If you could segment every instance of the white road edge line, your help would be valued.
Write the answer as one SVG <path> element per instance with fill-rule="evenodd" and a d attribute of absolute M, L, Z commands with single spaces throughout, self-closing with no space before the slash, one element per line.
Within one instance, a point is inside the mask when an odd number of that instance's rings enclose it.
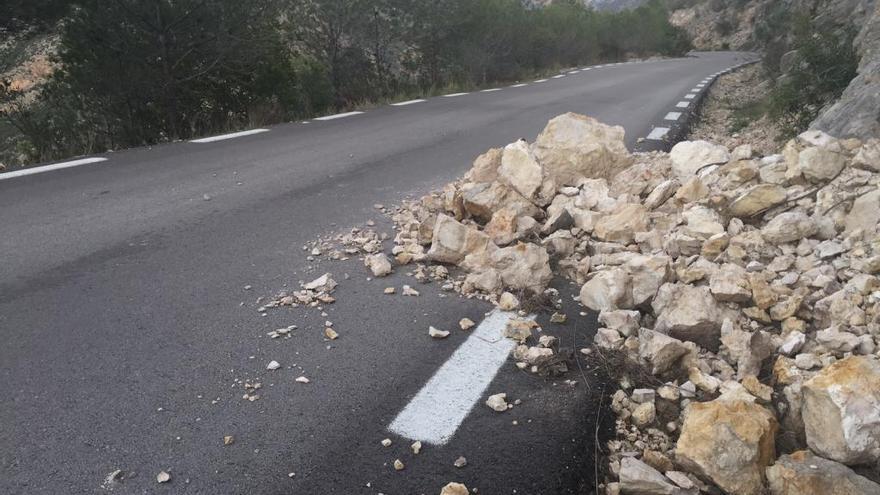
<path fill-rule="evenodd" d="M 203 138 L 191 140 L 190 143 L 197 143 L 199 144 L 210 143 L 230 139 L 252 135 L 266 132 L 270 131 L 267 129 L 254 129 L 250 130 Z"/>
<path fill-rule="evenodd" d="M 682 102 L 678 102 L 676 106 L 678 108 L 687 108 L 690 106 L 690 102 L 688 101 L 680 101 Z"/>
<path fill-rule="evenodd" d="M 469 94 L 470 93 L 465 92 L 461 92 L 459 93 L 455 93 L 443 95 L 441 96 L 448 98 L 461 96 Z"/>
<path fill-rule="evenodd" d="M 542 79 L 534 81 L 534 83 L 543 83 L 548 81 L 548 79 Z"/>
<path fill-rule="evenodd" d="M 513 88 L 518 88 L 528 86 L 528 84 L 526 83 L 519 83 L 521 84 L 516 84 L 509 87 Z"/>
<path fill-rule="evenodd" d="M 670 129 L 665 127 L 658 127 L 653 129 L 646 139 L 653 140 L 662 140 L 666 136 Z"/>
<path fill-rule="evenodd" d="M 558 79 L 562 78 L 566 76 L 565 74 L 560 74 L 552 77 L 552 79 Z"/>
<path fill-rule="evenodd" d="M 365 112 L 357 111 L 348 112 L 316 118 L 313 120 L 322 121 L 326 121 L 344 118 L 356 115 L 362 114 Z"/>
<path fill-rule="evenodd" d="M 484 319 L 467 339 L 437 371 L 388 426 L 388 430 L 403 437 L 436 445 L 444 445 L 450 440 L 477 402 L 483 398 L 484 393 L 501 367 L 508 359 L 509 354 L 516 346 L 516 342 L 503 336 L 503 331 L 508 320 L 517 315 L 495 310 Z"/>
<path fill-rule="evenodd" d="M 413 100 L 405 101 L 403 102 L 393 103 L 392 106 L 406 106 L 423 102 L 427 101 L 424 99 L 415 99 Z"/>
<path fill-rule="evenodd" d="M 485 93 L 501 91 L 501 88 L 489 88 L 491 89 L 486 89 L 480 91 L 484 93 Z"/>
<path fill-rule="evenodd" d="M 74 167 L 87 164 L 107 161 L 107 158 L 99 157 L 94 157 L 92 158 L 87 158 L 70 161 L 48 165 L 20 170 L 0 174 L 0 180 L 12 179 L 14 178 L 57 170 Z"/>
<path fill-rule="evenodd" d="M 664 120 L 676 121 L 681 117 L 682 113 L 680 112 L 669 112 L 664 118 Z"/>

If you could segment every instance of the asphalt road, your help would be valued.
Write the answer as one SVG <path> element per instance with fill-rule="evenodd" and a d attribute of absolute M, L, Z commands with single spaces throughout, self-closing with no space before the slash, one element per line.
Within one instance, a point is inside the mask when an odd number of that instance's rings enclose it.
<path fill-rule="evenodd" d="M 746 61 L 745 54 L 714 53 L 679 59 L 610 66 L 499 91 L 433 98 L 407 106 L 384 106 L 342 119 L 280 125 L 259 134 L 205 144 L 179 143 L 107 154 L 102 162 L 0 181 L 0 372 L 7 396 L 0 406 L 0 493 L 386 494 L 435 493 L 448 481 L 462 481 L 484 493 L 588 493 L 591 480 L 594 425 L 599 396 L 577 369 L 563 378 L 544 379 L 505 363 L 486 393 L 506 392 L 523 403 L 503 415 L 478 404 L 446 446 L 428 446 L 416 457 L 409 452 L 409 440 L 388 433 L 387 425 L 469 335 L 458 331 L 442 342 L 427 338 L 427 325 L 453 329 L 464 315 L 478 322 L 490 308 L 479 302 L 443 295 L 435 284 L 418 285 L 421 297 L 383 296 L 383 287 L 415 282 L 400 266 L 389 280 L 369 281 L 361 262 L 308 261 L 300 246 L 320 236 L 341 232 L 372 219 L 387 230 L 390 224 L 373 207 L 374 203 L 393 204 L 442 184 L 463 173 L 477 154 L 522 137 L 532 140 L 551 117 L 571 110 L 626 127 L 628 146 L 651 131 L 686 93 L 704 77 Z M 332 272 L 340 284 L 327 316 L 301 308 L 258 314 L 256 298 L 292 288 L 325 272 Z M 595 326 L 570 306 L 568 325 L 544 327 L 568 346 L 583 347 Z M 242 401 L 242 380 L 262 381 L 260 401 Z M 268 340 L 265 332 L 294 323 L 300 327 L 289 340 Z M 321 334 L 325 318 L 333 321 L 341 339 L 327 343 Z M 129 475 L 123 482 L 106 484 L 104 478 L 118 468 Z M 169 483 L 158 485 L 154 476 L 163 469 L 173 476 Z M 466 468 L 452 467 L 459 455 L 469 459 Z M 266 371 L 269 360 L 280 361 L 282 370 Z M 391 465 L 398 457 L 407 468 L 397 473 Z M 236 443 L 224 447 L 223 436 L 234 435 Z M 299 375 L 309 376 L 309 385 L 293 381 Z M 395 442 L 390 448 L 379 445 L 386 436 Z"/>

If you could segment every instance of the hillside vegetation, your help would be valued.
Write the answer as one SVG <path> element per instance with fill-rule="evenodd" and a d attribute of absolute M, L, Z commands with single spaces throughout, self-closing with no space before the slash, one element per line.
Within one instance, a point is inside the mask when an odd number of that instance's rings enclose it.
<path fill-rule="evenodd" d="M 73 155 L 186 138 L 252 125 L 261 125 L 337 111 L 361 104 L 424 95 L 452 88 L 466 88 L 522 78 L 564 67 L 631 56 L 683 54 L 690 46 L 684 32 L 668 23 L 668 13 L 658 0 L 624 13 L 597 12 L 576 1 L 558 1 L 545 8 L 527 8 L 518 0 L 249 0 L 114 1 L 79 0 L 65 11 L 55 2 L 13 2 L 14 14 L 3 29 L 57 26 L 61 33 L 55 72 L 38 90 L 36 101 L 22 101 L 21 94 L 7 82 L 2 90 L 4 120 L 18 132 L 12 140 L 17 161 L 42 161 Z"/>

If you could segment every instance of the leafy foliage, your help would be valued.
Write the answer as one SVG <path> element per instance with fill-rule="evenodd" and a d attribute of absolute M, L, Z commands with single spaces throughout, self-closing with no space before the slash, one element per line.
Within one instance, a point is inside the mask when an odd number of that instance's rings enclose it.
<path fill-rule="evenodd" d="M 637 9 L 618 13 L 594 12 L 576 0 L 559 0 L 544 9 L 529 9 L 519 0 L 236 0 L 74 0 L 64 21 L 59 59 L 61 68 L 40 91 L 37 102 L 25 105 L 8 90 L 0 94 L 7 102 L 2 116 L 25 136 L 29 159 L 46 160 L 69 155 L 192 137 L 247 125 L 271 123 L 406 95 L 427 94 L 449 87 L 468 87 L 521 78 L 558 68 L 635 55 L 682 54 L 691 47 L 683 32 L 669 24 L 662 1 L 654 0 Z M 18 2 L 22 17 L 46 15 L 24 8 L 25 2 Z"/>

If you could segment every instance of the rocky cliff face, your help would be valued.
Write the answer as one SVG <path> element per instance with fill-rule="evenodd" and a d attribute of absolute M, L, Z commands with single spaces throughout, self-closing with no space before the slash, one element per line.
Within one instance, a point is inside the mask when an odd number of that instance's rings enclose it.
<path fill-rule="evenodd" d="M 839 137 L 857 137 L 863 139 L 880 136 L 880 3 L 878 3 L 872 15 L 868 18 L 855 42 L 858 53 L 861 58 L 858 75 L 849 85 L 838 102 L 832 105 L 811 126 Z"/>

